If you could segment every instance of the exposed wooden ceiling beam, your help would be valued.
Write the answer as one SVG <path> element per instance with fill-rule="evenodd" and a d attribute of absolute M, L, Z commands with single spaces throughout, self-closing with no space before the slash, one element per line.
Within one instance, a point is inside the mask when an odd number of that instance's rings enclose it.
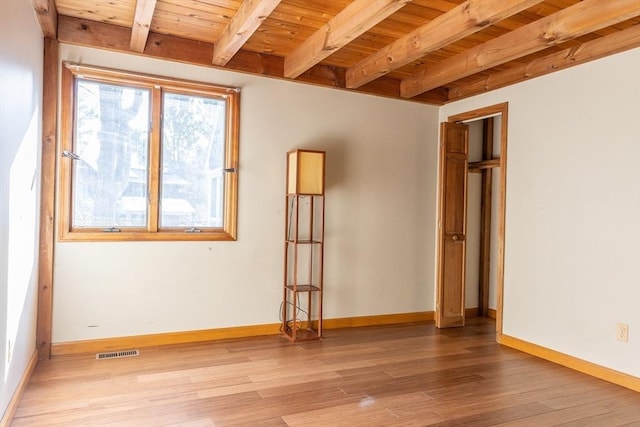
<path fill-rule="evenodd" d="M 618 0 L 614 1 L 584 0 L 556 13 L 461 53 L 430 67 L 418 75 L 402 80 L 401 93 L 403 97 L 410 98 L 429 90 L 543 49 L 634 17 L 640 14 L 640 0 Z"/>
<path fill-rule="evenodd" d="M 576 47 L 569 48 L 543 57 L 535 59 L 528 63 L 516 66 L 481 79 L 449 89 L 449 102 L 489 91 L 550 73 L 594 60 L 613 54 L 640 47 L 640 24 L 626 29 L 582 44 Z"/>
<path fill-rule="evenodd" d="M 285 60 L 284 76 L 288 78 L 295 78 L 380 22 L 401 8 L 412 0 L 355 0 L 315 33 L 296 48 Z"/>
<path fill-rule="evenodd" d="M 31 0 L 44 36 L 53 39 L 57 39 L 57 12 L 54 0 Z"/>
<path fill-rule="evenodd" d="M 544 0 L 468 0 L 404 36 L 372 55 L 366 58 L 347 70 L 347 87 L 356 88 L 422 57 L 429 53 L 481 30 L 495 23 L 543 1 Z"/>
<path fill-rule="evenodd" d="M 137 0 L 133 24 L 131 32 L 130 47 L 131 50 L 137 52 L 143 52 L 147 39 L 156 4 L 156 0 Z"/>
<path fill-rule="evenodd" d="M 240 7 L 229 24 L 222 33 L 220 39 L 214 44 L 212 65 L 222 66 L 226 65 L 245 43 L 277 6 L 281 0 L 244 0 Z"/>
<path fill-rule="evenodd" d="M 129 53 L 129 43 L 130 31 L 125 27 L 84 19 L 75 18 L 60 15 L 58 42 Z M 143 56 L 206 66 L 212 66 L 208 57 L 214 46 L 209 43 L 150 32 Z M 283 78 L 284 59 L 277 56 L 247 51 L 240 49 L 224 68 L 231 70 L 279 78 Z M 345 68 L 333 67 L 318 64 L 302 74 L 296 81 L 345 90 Z M 400 95 L 400 80 L 385 76 L 370 83 L 351 91 L 399 99 Z M 438 89 L 420 95 L 411 100 L 424 103 L 442 105 L 447 97 L 445 89 Z"/>

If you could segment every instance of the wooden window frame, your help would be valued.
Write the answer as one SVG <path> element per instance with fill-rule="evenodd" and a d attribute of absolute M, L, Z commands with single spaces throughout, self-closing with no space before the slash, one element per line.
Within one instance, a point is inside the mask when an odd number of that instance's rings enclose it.
<path fill-rule="evenodd" d="M 65 62 L 62 67 L 61 92 L 61 140 L 57 155 L 60 160 L 58 175 L 58 240 L 63 241 L 233 241 L 237 239 L 238 172 L 239 132 L 239 112 L 240 90 L 235 88 L 103 68 Z M 105 232 L 96 228 L 73 228 L 72 223 L 72 159 L 61 156 L 63 152 L 73 150 L 76 77 L 109 84 L 121 84 L 147 88 L 151 93 L 150 101 L 152 122 L 150 135 L 148 167 L 148 184 L 151 195 L 146 229 L 129 230 L 125 228 L 118 232 Z M 159 228 L 159 211 L 161 150 L 161 99 L 163 90 L 182 94 L 223 98 L 226 102 L 225 150 L 224 169 L 224 195 L 223 226 L 219 228 L 204 228 L 195 233 L 185 232 L 185 228 Z"/>

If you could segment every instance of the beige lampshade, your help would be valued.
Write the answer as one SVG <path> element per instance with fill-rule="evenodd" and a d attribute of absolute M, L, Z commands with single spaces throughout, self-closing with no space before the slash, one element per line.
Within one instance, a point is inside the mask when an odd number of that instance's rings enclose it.
<path fill-rule="evenodd" d="M 315 195 L 324 195 L 325 151 L 303 150 L 288 151 L 287 174 L 287 193 L 292 194 Z"/>

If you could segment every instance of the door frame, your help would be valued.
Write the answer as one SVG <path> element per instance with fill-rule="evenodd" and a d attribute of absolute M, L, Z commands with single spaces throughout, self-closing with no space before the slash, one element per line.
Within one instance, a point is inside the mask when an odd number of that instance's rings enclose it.
<path fill-rule="evenodd" d="M 506 185 L 507 159 L 508 104 L 508 102 L 501 103 L 449 116 L 447 120 L 450 122 L 467 122 L 500 115 L 501 117 L 500 140 L 500 171 L 499 188 L 497 194 L 499 198 L 497 217 L 498 222 L 497 243 L 498 249 L 496 270 L 497 268 L 496 300 L 496 340 L 499 344 L 502 340 L 504 300 L 503 296 L 504 290 L 504 270 L 505 248 Z M 441 289 L 441 283 L 438 279 L 437 286 L 437 295 L 440 295 Z M 442 188 L 443 182 L 438 182 L 438 191 L 442 193 Z M 438 220 L 440 224 L 442 220 L 440 210 Z"/>

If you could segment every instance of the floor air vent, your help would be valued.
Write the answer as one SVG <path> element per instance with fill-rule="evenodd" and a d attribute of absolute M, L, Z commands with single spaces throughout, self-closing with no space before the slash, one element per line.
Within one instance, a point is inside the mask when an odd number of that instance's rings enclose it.
<path fill-rule="evenodd" d="M 127 350 L 125 351 L 121 351 L 101 353 L 97 353 L 96 355 L 96 359 L 107 359 L 120 358 L 138 356 L 140 351 L 136 350 Z"/>

